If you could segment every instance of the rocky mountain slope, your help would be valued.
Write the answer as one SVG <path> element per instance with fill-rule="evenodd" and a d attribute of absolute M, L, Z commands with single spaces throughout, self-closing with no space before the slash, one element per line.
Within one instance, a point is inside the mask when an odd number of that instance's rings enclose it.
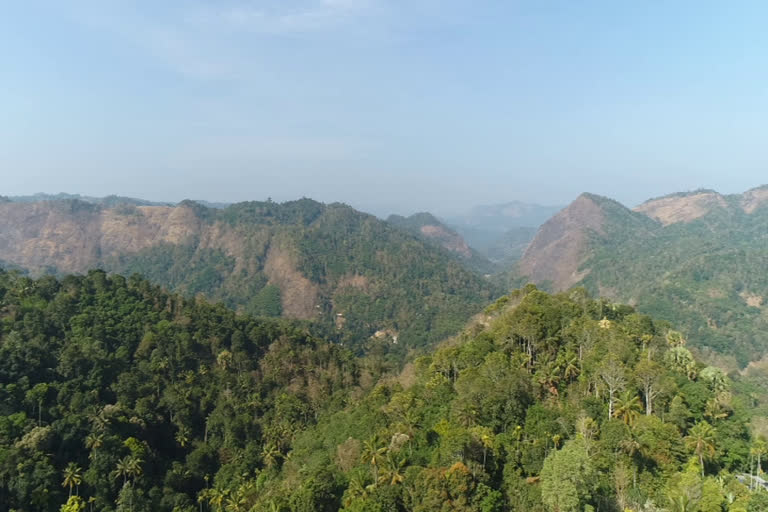
<path fill-rule="evenodd" d="M 761 187 L 742 194 L 724 195 L 708 190 L 677 194 L 650 200 L 631 210 L 614 201 L 585 193 L 542 226 L 514 271 L 518 282 L 529 280 L 561 291 L 574 286 L 584 286 L 594 293 L 639 305 L 642 310 L 684 326 L 694 345 L 734 356 L 740 365 L 763 356 L 768 350 L 768 313 L 763 304 L 768 294 L 768 278 L 765 273 L 768 255 L 768 187 Z M 725 365 L 738 363 L 721 361 Z"/>
<path fill-rule="evenodd" d="M 491 286 L 444 252 L 403 230 L 341 204 L 326 205 L 307 199 L 285 203 L 261 202 L 242 203 L 222 209 L 208 208 L 189 200 L 174 206 L 140 205 L 130 202 L 114 206 L 71 200 L 0 203 L 0 261 L 27 269 L 33 273 L 83 273 L 95 266 L 128 274 L 138 272 L 156 282 L 189 295 L 201 294 L 254 314 L 273 316 L 278 315 L 324 323 L 343 339 L 359 340 L 381 331 L 407 345 L 418 345 L 450 334 L 492 297 Z"/>

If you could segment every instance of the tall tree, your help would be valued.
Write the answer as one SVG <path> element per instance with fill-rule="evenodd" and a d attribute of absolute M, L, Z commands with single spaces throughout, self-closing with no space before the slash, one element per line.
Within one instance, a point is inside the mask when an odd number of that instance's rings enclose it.
<path fill-rule="evenodd" d="M 710 424 L 705 421 L 701 421 L 692 427 L 688 435 L 684 439 L 685 444 L 687 449 L 692 452 L 698 457 L 701 468 L 701 475 L 704 476 L 704 459 L 708 460 L 715 455 L 716 431 Z"/>

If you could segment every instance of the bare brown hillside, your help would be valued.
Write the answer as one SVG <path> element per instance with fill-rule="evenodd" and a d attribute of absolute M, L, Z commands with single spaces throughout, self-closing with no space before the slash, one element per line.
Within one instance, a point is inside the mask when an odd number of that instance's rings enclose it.
<path fill-rule="evenodd" d="M 605 217 L 603 210 L 590 195 L 583 194 L 544 224 L 526 250 L 518 266 L 518 273 L 528 276 L 531 281 L 539 283 L 550 282 L 555 290 L 566 289 L 583 279 L 589 271 L 580 271 L 580 267 L 587 255 L 587 237 L 590 231 L 601 234 Z"/>
<path fill-rule="evenodd" d="M 727 204 L 723 196 L 714 192 L 704 192 L 693 194 L 675 195 L 648 201 L 635 208 L 637 212 L 642 213 L 660 222 L 665 226 L 681 222 L 690 222 L 706 215 L 716 208 L 727 208 Z"/>
<path fill-rule="evenodd" d="M 62 272 L 83 272 L 96 265 L 103 258 L 126 252 L 135 252 L 160 243 L 179 244 L 201 234 L 202 228 L 199 220 L 193 211 L 186 206 L 170 207 L 145 206 L 109 209 L 78 202 L 51 202 L 34 203 L 0 203 L 0 259 L 37 272 L 53 267 Z"/>

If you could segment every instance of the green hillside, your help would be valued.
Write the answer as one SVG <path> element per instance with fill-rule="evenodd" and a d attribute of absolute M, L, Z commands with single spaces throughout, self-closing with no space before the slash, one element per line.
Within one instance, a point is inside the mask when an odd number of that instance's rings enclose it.
<path fill-rule="evenodd" d="M 447 254 L 407 232 L 341 204 L 326 205 L 307 199 L 282 204 L 266 202 L 240 203 L 219 211 L 198 206 L 199 216 L 208 224 L 225 223 L 235 234 L 237 244 L 245 248 L 245 262 L 240 264 L 217 248 L 202 248 L 197 240 L 185 245 L 161 246 L 103 261 L 105 268 L 123 274 L 140 273 L 151 280 L 186 294 L 200 294 L 255 315 L 275 315 L 281 312 L 286 301 L 280 298 L 295 292 L 298 296 L 287 301 L 305 302 L 310 294 L 315 299 L 303 316 L 325 325 L 344 341 L 356 344 L 378 331 L 397 332 L 397 341 L 410 347 L 424 346 L 454 333 L 495 294 L 494 287 Z M 306 289 L 292 287 L 293 281 L 272 284 L 265 270 L 270 250 L 275 248 L 286 255 L 286 271 L 307 279 Z"/>
<path fill-rule="evenodd" d="M 0 204 L 0 260 L 19 268 L 29 269 L 33 275 L 83 273 L 95 267 L 126 275 L 140 273 L 153 282 L 190 297 L 199 295 L 256 316 L 280 316 L 312 321 L 323 326 L 330 337 L 360 346 L 372 338 L 402 352 L 440 340 L 454 333 L 486 303 L 501 294 L 501 289 L 470 269 L 452 253 L 411 232 L 341 204 L 326 205 L 306 198 L 281 204 L 269 201 L 240 203 L 223 208 L 209 208 L 189 200 L 173 206 L 126 203 L 112 205 L 71 200 Z"/>
<path fill-rule="evenodd" d="M 719 209 L 693 221 L 662 226 L 644 234 L 634 230 L 621 239 L 609 239 L 596 246 L 593 256 L 583 264 L 592 271 L 582 283 L 592 290 L 616 290 L 617 297 L 639 304 L 641 310 L 679 325 L 697 346 L 735 357 L 738 364 L 743 365 L 768 353 L 768 314 L 764 311 L 763 298 L 768 296 L 768 210 L 764 209 L 750 214 L 735 208 Z"/>
<path fill-rule="evenodd" d="M 760 417 L 766 410 L 766 393 L 758 387 L 765 372 L 733 381 L 720 371 L 694 361 L 680 334 L 625 306 L 589 299 L 582 291 L 552 296 L 530 288 L 500 299 L 472 326 L 433 353 L 412 361 L 400 374 L 389 374 L 376 353 L 359 360 L 344 348 L 321 340 L 297 323 L 240 316 L 221 306 L 166 293 L 144 281 L 95 271 L 83 277 L 29 279 L 13 273 L 0 273 L 0 502 L 9 510 L 34 512 L 91 510 L 150 512 L 237 511 L 489 511 L 676 510 L 680 502 L 693 511 L 764 511 L 768 494 L 742 485 L 735 477 L 759 470 L 766 450 Z"/>
<path fill-rule="evenodd" d="M 681 329 L 700 353 L 721 366 L 731 368 L 741 367 L 768 354 L 768 312 L 765 301 L 768 296 L 768 209 L 760 202 L 750 203 L 752 197 L 763 190 L 757 189 L 742 195 L 720 196 L 710 191 L 699 191 L 651 200 L 632 211 L 615 202 L 596 196 L 588 196 L 600 209 L 602 222 L 582 228 L 580 217 L 567 209 L 542 229 L 523 260 L 537 272 L 533 282 L 547 284 L 544 280 L 562 261 L 567 251 L 558 251 L 550 256 L 541 240 L 583 237 L 579 247 L 571 244 L 570 260 L 574 266 L 562 275 L 580 275 L 578 280 L 552 286 L 557 289 L 583 285 L 592 293 L 637 305 L 640 311 L 671 322 Z M 518 272 L 515 284 L 525 283 L 532 272 Z"/>

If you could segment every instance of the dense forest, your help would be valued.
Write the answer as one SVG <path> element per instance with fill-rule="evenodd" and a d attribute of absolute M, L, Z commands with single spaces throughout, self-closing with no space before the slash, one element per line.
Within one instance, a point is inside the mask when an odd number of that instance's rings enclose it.
<path fill-rule="evenodd" d="M 251 315 L 306 319 L 324 326 L 328 335 L 349 345 L 360 346 L 377 333 L 405 347 L 424 347 L 455 333 L 474 314 L 503 293 L 504 289 L 470 270 L 453 253 L 407 230 L 342 204 L 324 204 L 307 198 L 278 204 L 271 201 L 239 203 L 222 208 L 211 208 L 189 200 L 172 207 L 121 202 L 122 198 L 106 198 L 97 204 L 74 199 L 29 203 L 5 203 L 0 214 L 0 260 L 30 271 L 31 275 L 83 273 L 95 267 L 125 275 L 139 273 L 151 281 L 189 297 L 200 295 Z"/>
<path fill-rule="evenodd" d="M 15 272 L 0 273 L 0 503 L 15 511 L 373 511 L 687 511 L 756 511 L 768 508 L 768 496 L 759 479 L 766 454 L 766 372 L 731 376 L 695 361 L 681 333 L 626 306 L 590 299 L 582 289 L 552 296 L 530 286 L 499 299 L 462 332 L 430 354 L 414 358 L 402 369 L 393 366 L 375 349 L 361 359 L 341 345 L 318 338 L 308 324 L 240 315 L 221 306 L 168 293 L 142 279 L 93 271 L 86 276 L 31 280 Z"/>

